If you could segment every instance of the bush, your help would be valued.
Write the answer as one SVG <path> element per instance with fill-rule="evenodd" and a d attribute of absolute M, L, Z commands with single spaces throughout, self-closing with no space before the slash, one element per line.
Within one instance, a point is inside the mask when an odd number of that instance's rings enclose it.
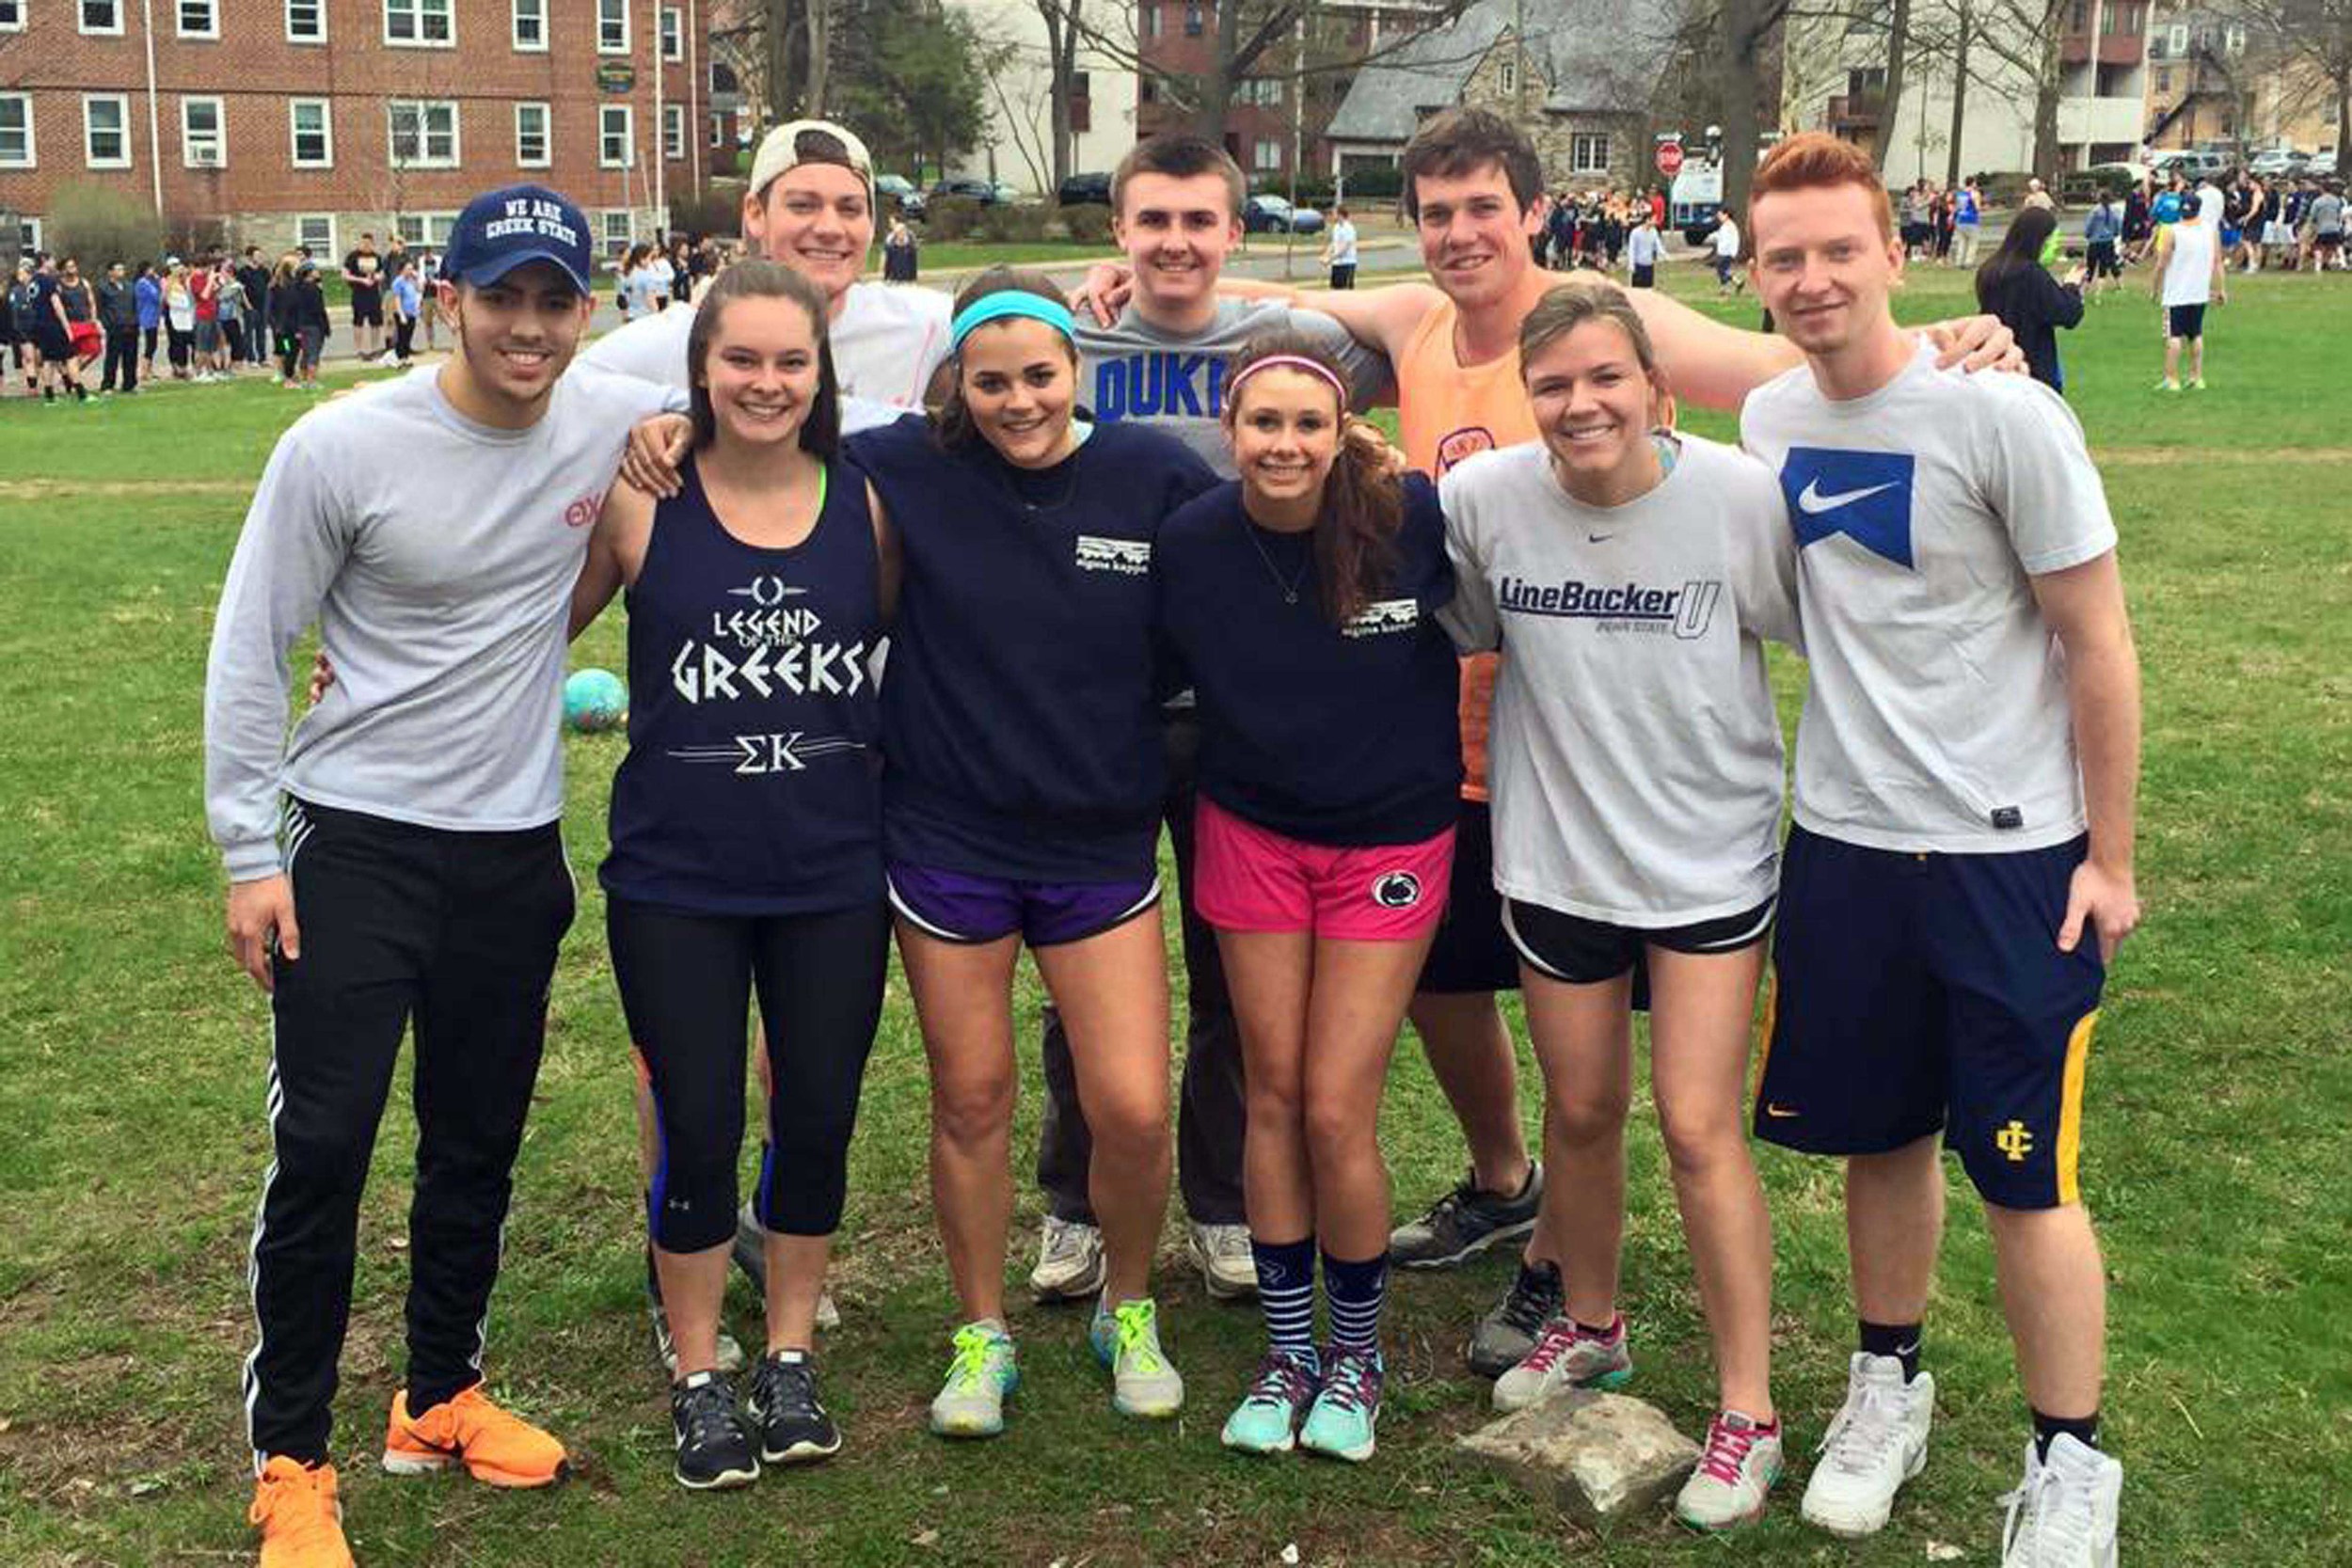
<path fill-rule="evenodd" d="M 1089 203 L 1060 207 L 1057 216 L 1070 241 L 1080 245 L 1100 246 L 1112 244 L 1112 213 L 1108 207 Z"/>
<path fill-rule="evenodd" d="M 1043 239 L 1046 227 L 1055 214 L 1055 210 L 1041 203 L 1009 203 L 981 207 L 973 236 L 989 244 L 1038 243 Z"/>
<path fill-rule="evenodd" d="M 961 240 L 972 234 L 983 210 L 975 198 L 944 196 L 930 198 L 927 203 L 923 236 L 925 240 L 949 242 Z"/>
<path fill-rule="evenodd" d="M 151 206 L 134 198 L 96 184 L 72 183 L 56 192 L 44 227 L 47 248 L 59 257 L 73 255 L 81 261 L 86 276 L 97 274 L 110 261 L 120 261 L 131 266 L 142 260 L 160 260 L 164 252 L 164 227 Z"/>
<path fill-rule="evenodd" d="M 740 231 L 744 182 L 723 179 L 712 180 L 699 198 L 685 193 L 670 198 L 669 227 L 672 231 L 720 237 L 737 236 Z"/>

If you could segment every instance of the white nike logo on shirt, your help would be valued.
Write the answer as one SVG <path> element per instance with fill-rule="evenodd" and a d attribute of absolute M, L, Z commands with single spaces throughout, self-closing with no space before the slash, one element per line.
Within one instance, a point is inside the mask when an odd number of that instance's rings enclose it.
<path fill-rule="evenodd" d="M 1825 496 L 1819 493 L 1817 478 L 1810 481 L 1798 498 L 1799 509 L 1809 515 L 1818 515 L 1836 510 L 1877 493 L 1895 487 L 1899 482 L 1890 482 L 1867 487 Z"/>

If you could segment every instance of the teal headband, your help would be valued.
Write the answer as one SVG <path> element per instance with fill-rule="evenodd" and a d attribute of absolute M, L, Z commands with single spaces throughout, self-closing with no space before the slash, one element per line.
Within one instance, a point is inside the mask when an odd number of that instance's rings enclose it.
<path fill-rule="evenodd" d="M 951 330 L 951 351 L 958 352 L 974 329 L 990 322 L 1015 317 L 1035 319 L 1054 327 L 1074 344 L 1074 318 L 1068 308 L 1049 298 L 1019 289 L 1004 289 L 977 300 L 955 316 Z"/>

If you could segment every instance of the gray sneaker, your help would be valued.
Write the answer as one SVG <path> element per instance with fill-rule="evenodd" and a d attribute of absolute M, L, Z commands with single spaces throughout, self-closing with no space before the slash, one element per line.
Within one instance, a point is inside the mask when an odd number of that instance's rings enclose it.
<path fill-rule="evenodd" d="M 1062 1220 L 1048 1213 L 1041 1223 L 1039 1259 L 1028 1279 L 1034 1298 L 1041 1303 L 1092 1299 L 1099 1295 L 1106 1279 L 1107 1271 L 1101 1232 L 1095 1226 Z"/>
<path fill-rule="evenodd" d="M 737 1230 L 731 1256 L 735 1266 L 750 1282 L 755 1292 L 764 1300 L 766 1284 L 765 1232 L 755 1216 L 751 1203 L 745 1202 L 739 1212 Z M 840 1314 L 836 1304 L 828 1289 L 821 1291 L 816 1309 L 815 1323 L 818 1328 L 829 1330 L 840 1326 Z"/>
<path fill-rule="evenodd" d="M 1556 1263 L 1521 1263 L 1507 1293 L 1476 1324 L 1466 1354 L 1470 1370 L 1484 1377 L 1498 1378 L 1532 1354 L 1546 1322 L 1564 1310 L 1565 1290 Z"/>
<path fill-rule="evenodd" d="M 1519 1194 L 1507 1196 L 1480 1190 L 1473 1171 L 1419 1218 L 1395 1228 L 1391 1235 L 1390 1256 L 1392 1265 L 1405 1268 L 1438 1269 L 1452 1267 L 1498 1243 L 1526 1237 L 1536 1225 L 1544 1185 L 1542 1164 L 1534 1162 Z"/>
<path fill-rule="evenodd" d="M 1256 1268 L 1247 1225 L 1192 1223 L 1188 1225 L 1187 1250 L 1191 1261 L 1200 1270 L 1209 1297 L 1218 1300 L 1241 1300 L 1256 1293 Z"/>

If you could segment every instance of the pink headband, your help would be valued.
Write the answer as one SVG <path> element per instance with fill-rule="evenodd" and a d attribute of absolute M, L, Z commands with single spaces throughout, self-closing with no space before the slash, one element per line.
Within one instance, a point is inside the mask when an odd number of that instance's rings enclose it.
<path fill-rule="evenodd" d="M 1338 376 L 1325 365 L 1310 357 L 1293 355 L 1273 355 L 1253 361 L 1227 384 L 1225 391 L 1228 403 L 1236 402 L 1241 386 L 1250 377 L 1263 370 L 1278 368 L 1296 370 L 1318 377 L 1330 386 L 1338 396 L 1342 412 L 1346 412 L 1348 394 Z"/>

